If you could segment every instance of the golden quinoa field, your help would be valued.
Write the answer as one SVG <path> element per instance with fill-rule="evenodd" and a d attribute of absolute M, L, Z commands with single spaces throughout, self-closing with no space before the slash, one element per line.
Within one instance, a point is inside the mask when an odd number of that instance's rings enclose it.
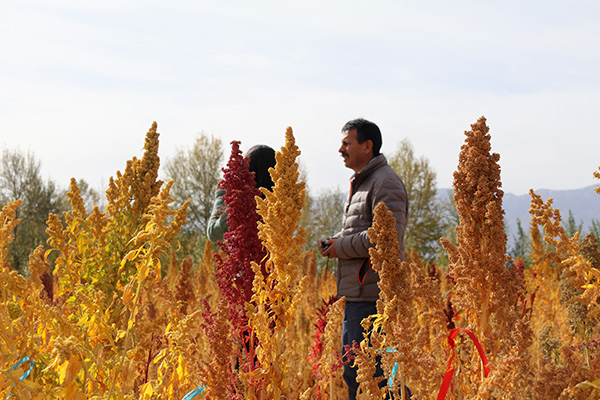
<path fill-rule="evenodd" d="M 232 215 L 239 227 L 215 255 L 209 242 L 201 260 L 177 259 L 176 237 L 186 218 L 187 203 L 179 209 L 171 209 L 170 182 L 159 182 L 158 134 L 155 122 L 146 135 L 143 158 L 133 158 L 109 183 L 106 193 L 108 207 L 87 213 L 76 182 L 72 180 L 68 198 L 72 209 L 63 216 L 48 216 L 49 250 L 32 249 L 28 276 L 20 275 L 4 262 L 15 225 L 18 199 L 2 208 L 0 222 L 0 398 L 21 399 L 347 399 L 341 375 L 341 333 L 344 299 L 335 299 L 335 276 L 328 269 L 319 274 L 314 253 L 303 251 L 306 234 L 299 224 L 305 197 L 305 184 L 299 181 L 297 158 L 300 153 L 289 127 L 272 173 L 275 189 L 254 201 L 250 210 L 230 205 Z M 359 371 L 360 399 L 381 399 L 405 385 L 420 399 L 600 399 L 600 249 L 594 235 L 569 237 L 561 226 L 560 211 L 531 191 L 531 266 L 507 256 L 503 216 L 499 155 L 492 152 L 486 119 L 482 117 L 466 133 L 454 179 L 455 202 L 460 219 L 456 243 L 440 238 L 450 263 L 441 266 L 424 263 L 414 251 L 400 262 L 393 218 L 382 203 L 377 207 L 375 221 L 369 232 L 372 264 L 381 277 L 378 314 L 363 322 L 371 331 L 370 337 L 353 348 Z M 231 189 L 252 194 L 244 179 L 237 179 L 245 162 L 234 142 L 232 155 L 224 175 Z M 380 390 L 373 376 L 376 358 L 381 356 L 387 387 Z"/>

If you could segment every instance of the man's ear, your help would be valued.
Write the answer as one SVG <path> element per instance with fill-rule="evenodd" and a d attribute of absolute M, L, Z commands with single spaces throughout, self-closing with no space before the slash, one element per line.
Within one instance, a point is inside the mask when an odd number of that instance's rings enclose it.
<path fill-rule="evenodd" d="M 373 144 L 372 140 L 367 140 L 363 143 L 365 146 L 364 148 L 366 153 L 373 153 Z"/>

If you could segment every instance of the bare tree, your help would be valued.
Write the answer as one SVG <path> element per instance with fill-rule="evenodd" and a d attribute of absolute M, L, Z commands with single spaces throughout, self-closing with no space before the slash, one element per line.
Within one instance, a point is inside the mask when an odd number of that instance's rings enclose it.
<path fill-rule="evenodd" d="M 308 194 L 303 212 L 302 221 L 302 225 L 307 232 L 306 250 L 311 250 L 317 248 L 317 241 L 332 236 L 340 230 L 343 216 L 343 207 L 347 194 L 343 192 L 338 188 L 328 188 L 319 190 L 316 196 L 312 196 Z M 322 256 L 317 252 L 317 259 L 322 265 Z"/>
<path fill-rule="evenodd" d="M 0 165 L 0 201 L 3 206 L 17 199 L 23 200 L 17 212 L 17 217 L 22 221 L 15 229 L 14 233 L 15 237 L 9 248 L 10 253 L 8 259 L 14 268 L 23 273 L 27 272 L 28 259 L 30 252 L 40 245 L 45 245 L 47 237 L 45 230 L 47 217 L 51 212 L 56 213 L 60 212 L 57 191 L 54 183 L 50 180 L 44 181 L 41 174 L 41 165 L 32 152 L 24 153 L 18 150 L 3 149 Z"/>
<path fill-rule="evenodd" d="M 171 194 L 177 207 L 181 206 L 185 201 L 189 200 L 187 225 L 182 228 L 180 239 L 183 249 L 183 256 L 192 256 L 196 258 L 201 254 L 206 237 L 206 228 L 210 217 L 215 196 L 215 190 L 221 176 L 221 170 L 224 160 L 224 151 L 221 139 L 201 132 L 196 138 L 192 148 L 179 148 L 174 156 L 166 160 L 165 165 L 166 178 L 174 180 L 174 184 L 171 190 Z"/>
<path fill-rule="evenodd" d="M 441 248 L 438 240 L 446 233 L 446 220 L 442 204 L 436 196 L 437 192 L 437 175 L 430 165 L 428 160 L 423 156 L 416 158 L 412 144 L 407 138 L 400 142 L 397 150 L 388 157 L 389 164 L 400 176 L 405 184 L 409 201 L 409 209 L 405 237 L 405 250 L 415 249 L 425 261 L 433 261 Z"/>

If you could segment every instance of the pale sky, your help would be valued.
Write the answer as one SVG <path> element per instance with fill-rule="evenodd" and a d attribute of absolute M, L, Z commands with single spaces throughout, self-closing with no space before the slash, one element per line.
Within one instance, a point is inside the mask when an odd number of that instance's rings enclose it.
<path fill-rule="evenodd" d="M 0 146 L 33 152 L 41 162 L 46 176 L 65 188 L 72 176 L 86 180 L 92 187 L 104 190 L 110 176 L 123 169 L 128 158 L 141 157 L 144 136 L 154 120 L 159 124 L 161 161 L 173 155 L 176 149 L 191 146 L 200 131 L 222 138 L 229 156 L 231 140 L 241 140 L 242 151 L 259 142 L 280 149 L 287 126 L 292 126 L 311 190 L 332 186 L 345 190 L 352 171 L 345 168 L 338 152 L 343 123 L 359 116 L 376 122 L 383 132 L 383 154 L 393 152 L 401 140 L 408 137 L 417 155 L 426 157 L 437 174 L 439 188 L 450 188 L 465 130 L 483 114 L 491 127 L 492 151 L 499 153 L 504 191 L 519 195 L 533 189 L 573 189 L 600 184 L 592 175 L 600 165 L 600 129 L 596 119 L 600 114 L 600 2 L 596 0 L 410 1 L 263 1 L 40 1 L 18 0 L 0 5 Z"/>

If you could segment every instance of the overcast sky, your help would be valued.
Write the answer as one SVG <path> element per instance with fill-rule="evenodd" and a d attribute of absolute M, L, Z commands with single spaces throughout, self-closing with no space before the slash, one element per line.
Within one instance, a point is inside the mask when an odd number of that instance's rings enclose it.
<path fill-rule="evenodd" d="M 530 189 L 573 189 L 600 184 L 592 175 L 600 164 L 600 130 L 597 119 L 600 114 L 600 4 L 597 0 L 409 1 L 262 1 L 40 1 L 18 0 L 0 5 L 0 146 L 33 152 L 41 162 L 46 176 L 65 188 L 72 176 L 85 180 L 94 188 L 105 190 L 106 182 L 134 156 L 141 157 L 144 137 L 153 120 L 159 124 L 161 160 L 171 157 L 177 149 L 192 145 L 198 133 L 205 132 L 223 138 L 228 156 L 230 140 L 241 140 L 242 151 L 259 142 L 280 149 L 287 126 L 292 126 L 312 191 L 331 186 L 345 189 L 352 171 L 345 168 L 338 152 L 341 126 L 349 119 L 363 117 L 378 123 L 384 135 L 383 153 L 392 153 L 402 139 L 409 138 L 417 155 L 426 157 L 437 174 L 439 188 L 450 188 L 464 134 L 480 116 L 485 116 L 491 129 L 492 151 L 499 153 L 504 191 L 522 195 Z"/>

